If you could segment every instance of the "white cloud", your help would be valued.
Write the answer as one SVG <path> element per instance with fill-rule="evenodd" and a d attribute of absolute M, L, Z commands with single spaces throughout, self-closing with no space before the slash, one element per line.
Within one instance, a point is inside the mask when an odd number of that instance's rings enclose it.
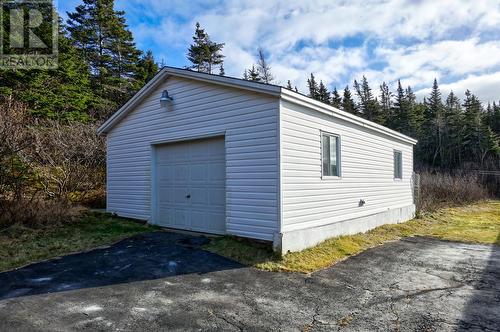
<path fill-rule="evenodd" d="M 374 88 L 384 80 L 392 85 L 399 77 L 405 85 L 412 85 L 417 91 L 430 86 L 434 78 L 450 84 L 461 82 L 477 85 L 484 78 L 484 84 L 476 92 L 483 99 L 482 92 L 491 96 L 494 89 L 486 86 L 497 81 L 487 79 L 500 73 L 500 3 L 496 0 L 420 0 L 361 0 L 349 1 L 317 0 L 215 0 L 205 1 L 124 0 L 116 2 L 118 8 L 149 18 L 145 22 L 131 26 L 139 45 L 156 45 L 156 57 L 168 59 L 170 49 L 181 55 L 187 49 L 196 21 L 200 22 L 214 40 L 225 42 L 226 68 L 228 75 L 239 77 L 255 60 L 256 49 L 260 46 L 265 49 L 277 80 L 284 84 L 288 79 L 303 90 L 310 72 L 314 72 L 317 78 L 340 88 L 365 74 Z M 347 39 L 351 44 L 344 44 Z"/>
<path fill-rule="evenodd" d="M 378 48 L 375 55 L 389 62 L 393 71 L 401 76 L 405 76 L 410 75 L 423 68 L 438 70 L 446 74 L 455 75 L 462 75 L 467 73 L 480 71 L 498 66 L 500 66 L 500 41 L 495 41 L 480 43 L 478 38 L 457 41 L 455 40 L 448 40 L 437 42 L 433 44 L 424 43 L 409 47 L 403 48 Z"/>
<path fill-rule="evenodd" d="M 484 103 L 496 101 L 497 103 L 500 99 L 500 93 L 499 89 L 500 85 L 500 72 L 496 72 L 496 73 L 480 75 L 471 75 L 465 78 L 452 83 L 444 84 L 440 84 L 439 87 L 441 92 L 444 97 L 451 91 L 460 97 L 463 97 L 466 90 L 468 89 L 473 93 L 481 98 Z M 431 88 L 425 88 L 415 92 L 419 99 L 429 95 Z"/>

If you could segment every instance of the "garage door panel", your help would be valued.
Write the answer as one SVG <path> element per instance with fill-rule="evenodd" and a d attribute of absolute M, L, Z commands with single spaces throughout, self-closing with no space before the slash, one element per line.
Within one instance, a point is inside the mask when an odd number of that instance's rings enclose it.
<path fill-rule="evenodd" d="M 206 211 L 202 210 L 197 210 L 193 209 L 191 212 L 191 222 L 192 222 L 191 226 L 193 230 L 202 231 L 206 232 L 210 229 L 207 217 L 206 216 Z"/>
<path fill-rule="evenodd" d="M 189 161 L 189 157 L 190 155 L 186 145 L 186 143 L 181 143 L 173 147 L 173 149 L 171 157 L 175 162 L 185 162 Z"/>
<path fill-rule="evenodd" d="M 203 182 L 207 181 L 207 175 L 208 171 L 206 165 L 206 163 L 198 163 L 200 164 L 195 164 L 191 165 L 190 176 L 190 180 L 192 181 L 199 182 Z"/>
<path fill-rule="evenodd" d="M 223 138 L 217 138 L 166 145 L 157 147 L 156 152 L 157 156 L 156 161 L 158 197 L 158 221 L 161 226 L 220 234 L 225 234 L 226 205 L 225 176 L 226 172 L 225 161 L 225 146 Z"/>
<path fill-rule="evenodd" d="M 199 141 L 201 142 L 194 142 L 189 145 L 189 157 L 191 161 L 195 161 L 206 160 L 210 159 L 210 154 L 209 149 L 204 141 Z"/>
<path fill-rule="evenodd" d="M 210 165 L 209 168 L 210 173 L 209 178 L 210 180 L 214 180 L 225 181 L 225 163 L 223 162 L 217 162 Z"/>
<path fill-rule="evenodd" d="M 209 191 L 209 203 L 210 205 L 225 206 L 226 202 L 225 191 L 224 189 L 210 188 Z"/>
<path fill-rule="evenodd" d="M 188 196 L 189 192 L 188 188 L 182 187 L 176 187 L 174 188 L 173 189 L 173 195 L 174 195 L 173 199 L 173 203 L 178 206 L 188 206 L 189 204 L 188 198 L 185 196 Z"/>
<path fill-rule="evenodd" d="M 225 216 L 224 214 L 216 213 L 209 213 L 207 216 L 207 222 L 209 225 L 213 225 L 213 227 L 217 229 L 221 229 L 225 230 Z"/>
<path fill-rule="evenodd" d="M 159 220 L 158 220 L 160 224 L 168 224 L 173 222 L 175 216 L 174 215 L 174 211 L 173 209 L 165 208 L 160 208 L 159 211 Z"/>
<path fill-rule="evenodd" d="M 192 187 L 189 191 L 191 196 L 190 201 L 191 204 L 200 204 L 207 205 L 209 202 L 208 198 L 209 194 L 206 187 L 202 187 L 198 188 Z"/>
<path fill-rule="evenodd" d="M 189 165 L 185 164 L 176 164 L 174 167 L 175 171 L 174 172 L 174 179 L 173 179 L 175 183 L 185 183 L 188 181 L 189 171 Z"/>
<path fill-rule="evenodd" d="M 180 228 L 185 228 L 189 226 L 188 222 L 190 218 L 188 218 L 189 216 L 190 211 L 187 209 L 180 209 L 176 208 L 175 210 L 174 208 L 174 216 L 172 221 L 174 226 L 176 226 Z"/>
<path fill-rule="evenodd" d="M 175 193 L 175 189 L 169 186 L 163 186 L 159 188 L 159 196 L 158 200 L 159 206 L 169 205 L 174 203 L 176 195 Z"/>
<path fill-rule="evenodd" d="M 213 160 L 214 159 L 219 159 L 224 160 L 225 158 L 225 142 L 222 140 L 217 140 L 212 142 L 208 149 L 209 153 Z"/>
<path fill-rule="evenodd" d="M 164 184 L 169 183 L 167 184 L 173 183 L 173 179 L 175 178 L 174 173 L 174 167 L 170 165 L 160 164 L 158 167 L 158 175 L 160 183 Z"/>

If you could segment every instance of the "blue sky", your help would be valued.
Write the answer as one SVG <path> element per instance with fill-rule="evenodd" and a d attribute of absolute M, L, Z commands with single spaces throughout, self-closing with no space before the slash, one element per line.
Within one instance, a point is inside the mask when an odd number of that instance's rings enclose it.
<path fill-rule="evenodd" d="M 124 10 L 127 21 L 139 48 L 143 50 L 151 49 L 159 62 L 163 60 L 167 65 L 181 67 L 188 65 L 185 55 L 197 20 L 216 42 L 225 42 L 225 67 L 227 75 L 241 77 L 243 70 L 254 64 L 258 46 L 265 50 L 278 84 L 285 84 L 288 79 L 305 92 L 307 78 L 311 72 L 330 87 L 342 88 L 365 75 L 378 94 L 378 85 L 385 81 L 393 88 L 399 78 L 405 86 L 410 84 L 420 97 L 427 94 L 434 78 L 438 79 L 444 95 L 451 89 L 461 96 L 468 87 L 485 102 L 500 99 L 500 2 L 493 0 L 462 1 L 456 0 L 370 1 L 296 0 L 209 0 L 205 1 L 187 0 L 116 0 L 116 9 Z M 74 0 L 59 0 L 58 7 L 60 12 L 72 11 L 82 1 Z"/>

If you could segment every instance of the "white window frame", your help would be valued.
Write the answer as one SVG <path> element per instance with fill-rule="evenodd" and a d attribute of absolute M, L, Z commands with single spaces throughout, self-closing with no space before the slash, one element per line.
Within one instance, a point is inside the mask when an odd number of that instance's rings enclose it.
<path fill-rule="evenodd" d="M 342 143 L 341 136 L 338 134 L 328 132 L 324 131 L 320 131 L 320 156 L 321 178 L 324 179 L 341 179 L 342 177 L 342 169 L 341 165 L 342 161 L 341 156 L 341 149 Z M 333 137 L 337 138 L 337 143 L 338 143 L 336 148 L 337 158 L 337 165 L 338 175 L 325 175 L 323 172 L 323 140 L 324 136 Z"/>
<path fill-rule="evenodd" d="M 403 154 L 401 150 L 395 150 L 394 148 L 393 153 L 393 176 L 394 180 L 399 181 L 403 179 Z M 399 157 L 398 162 L 400 162 L 400 177 L 397 177 L 396 170 L 396 158 L 395 158 L 397 153 L 399 153 Z"/>

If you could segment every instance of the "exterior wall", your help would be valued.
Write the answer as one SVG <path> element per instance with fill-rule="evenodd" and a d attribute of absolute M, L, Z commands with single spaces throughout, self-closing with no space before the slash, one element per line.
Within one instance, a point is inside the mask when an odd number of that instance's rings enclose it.
<path fill-rule="evenodd" d="M 412 183 L 413 163 L 413 145 L 353 123 L 348 122 L 300 105 L 293 104 L 282 100 L 280 110 L 281 206 L 282 216 L 281 239 L 275 239 L 275 245 L 282 246 L 281 251 L 298 250 L 319 243 L 327 238 L 343 234 L 364 231 L 384 223 L 404 221 L 414 216 Z M 321 159 L 321 131 L 339 135 L 341 143 L 341 178 L 322 178 Z M 403 177 L 400 181 L 393 178 L 393 150 L 402 151 L 403 167 Z M 367 203 L 363 206 L 358 205 L 361 198 Z M 386 213 L 393 210 L 401 212 L 393 213 Z M 385 218 L 380 218 L 380 214 L 384 214 Z"/>
<path fill-rule="evenodd" d="M 194 138 L 225 133 L 226 165 L 226 211 L 227 233 L 235 235 L 271 241 L 278 229 L 278 142 L 277 138 L 279 98 L 218 85 L 171 76 L 150 93 L 140 104 L 113 128 L 107 136 L 107 169 L 108 173 L 107 184 L 108 195 L 107 210 L 122 216 L 151 221 L 151 204 L 152 144 L 183 138 Z M 160 107 L 159 98 L 165 88 L 174 99 L 168 110 Z"/>

